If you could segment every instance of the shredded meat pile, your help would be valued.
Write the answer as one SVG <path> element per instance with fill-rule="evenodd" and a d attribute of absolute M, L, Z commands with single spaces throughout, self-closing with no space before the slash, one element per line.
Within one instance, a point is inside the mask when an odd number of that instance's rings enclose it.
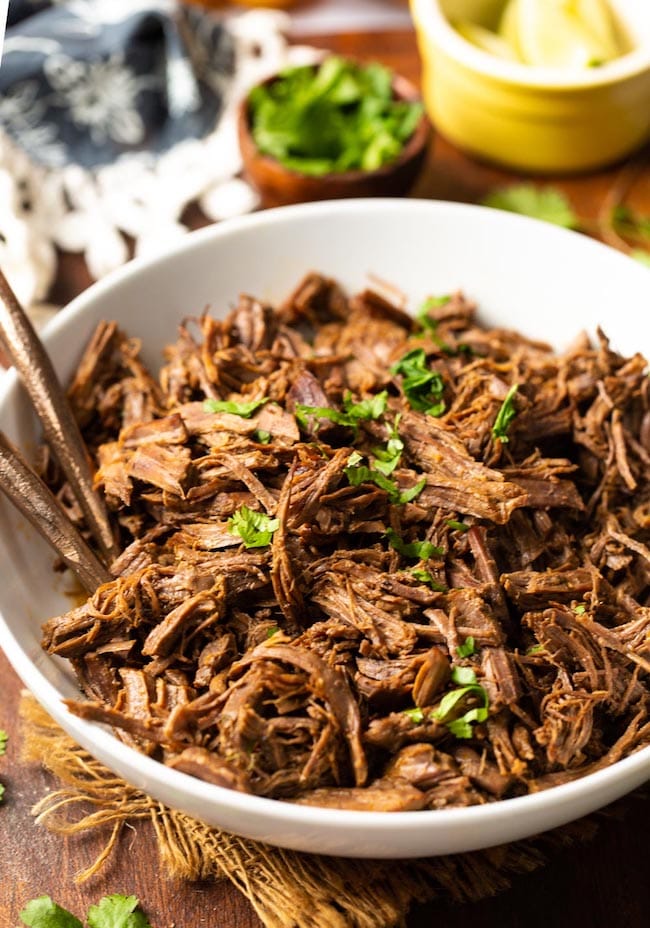
<path fill-rule="evenodd" d="M 616 355 L 601 332 L 595 345 L 583 335 L 561 356 L 513 331 L 481 328 L 463 295 L 430 301 L 416 321 L 375 291 L 347 297 L 335 281 L 311 273 L 277 310 L 246 296 L 223 322 L 207 315 L 184 323 L 156 381 L 138 358 L 138 345 L 108 322 L 98 328 L 69 391 L 124 553 L 112 567 L 113 581 L 100 587 L 85 604 L 45 623 L 44 648 L 71 660 L 86 698 L 69 704 L 73 713 L 116 727 L 127 742 L 174 768 L 237 790 L 314 805 L 393 811 L 471 805 L 543 789 L 604 767 L 650 742 L 650 387 L 644 358 Z M 84 528 L 66 485 L 49 459 L 43 469 L 76 524 Z"/>

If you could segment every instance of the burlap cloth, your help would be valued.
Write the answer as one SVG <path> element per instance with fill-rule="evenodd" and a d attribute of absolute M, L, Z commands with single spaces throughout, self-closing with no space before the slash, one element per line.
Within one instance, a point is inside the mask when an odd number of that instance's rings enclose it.
<path fill-rule="evenodd" d="M 154 829 L 162 869 L 172 878 L 188 880 L 227 879 L 245 895 L 266 928 L 397 928 L 404 925 L 410 904 L 442 897 L 460 902 L 476 901 L 507 889 L 515 875 L 533 871 L 543 865 L 550 854 L 565 846 L 591 841 L 604 814 L 623 814 L 631 799 L 612 805 L 605 811 L 527 840 L 472 853 L 406 861 L 354 860 L 313 855 L 274 848 L 209 827 L 184 814 L 172 810 L 125 783 L 71 740 L 29 694 L 23 696 L 20 708 L 23 730 L 22 760 L 42 764 L 59 784 L 32 809 L 37 822 L 57 834 L 70 837 L 98 829 L 107 836 L 105 847 L 93 864 L 76 876 L 80 882 L 99 872 L 119 843 L 123 827 L 136 823 Z"/>

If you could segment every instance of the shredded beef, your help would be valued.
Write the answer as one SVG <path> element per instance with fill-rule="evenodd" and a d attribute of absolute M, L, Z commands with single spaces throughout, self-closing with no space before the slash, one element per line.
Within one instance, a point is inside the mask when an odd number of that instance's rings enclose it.
<path fill-rule="evenodd" d="M 114 726 L 126 741 L 169 766 L 221 786 L 310 805 L 391 811 L 464 806 L 537 791 L 599 769 L 650 743 L 650 390 L 645 359 L 619 357 L 601 332 L 593 344 L 583 335 L 563 355 L 516 332 L 479 326 L 474 306 L 459 293 L 431 303 L 417 321 L 391 302 L 389 289 L 348 297 L 335 281 L 311 272 L 277 310 L 247 295 L 223 321 L 208 315 L 183 322 L 157 379 L 139 360 L 139 345 L 108 321 L 97 327 L 70 387 L 70 398 L 124 553 L 112 566 L 112 577 L 84 603 L 44 624 L 45 650 L 71 660 L 86 699 L 68 701 L 73 713 Z M 42 473 L 82 531 L 82 515 L 46 448 Z M 246 518 L 271 527 L 260 542 L 236 527 Z M 495 427 L 507 396 L 513 414 L 505 431 Z"/>

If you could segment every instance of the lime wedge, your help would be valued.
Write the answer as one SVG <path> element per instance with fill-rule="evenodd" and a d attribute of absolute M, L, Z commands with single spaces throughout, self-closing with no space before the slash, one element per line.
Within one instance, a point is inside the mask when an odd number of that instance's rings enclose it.
<path fill-rule="evenodd" d="M 606 0 L 574 0 L 575 13 L 580 20 L 609 52 L 608 58 L 613 58 L 623 53 L 623 49 L 618 39 L 616 26 L 612 12 Z"/>
<path fill-rule="evenodd" d="M 607 61 L 618 54 L 617 50 L 613 50 L 610 42 L 603 42 L 577 12 L 578 0 L 518 0 L 517 13 L 517 33 L 523 60 L 530 65 L 553 68 L 573 69 L 590 67 Z"/>
<path fill-rule="evenodd" d="M 497 33 L 508 45 L 513 51 L 517 59 L 522 60 L 521 50 L 519 40 L 519 28 L 518 24 L 519 12 L 519 0 L 509 0 L 504 7 L 499 23 Z"/>
<path fill-rule="evenodd" d="M 455 29 L 462 37 L 475 46 L 488 53 L 501 58 L 512 60 L 517 60 L 517 56 L 511 45 L 499 35 L 475 23 L 468 21 L 460 21 L 455 24 Z"/>

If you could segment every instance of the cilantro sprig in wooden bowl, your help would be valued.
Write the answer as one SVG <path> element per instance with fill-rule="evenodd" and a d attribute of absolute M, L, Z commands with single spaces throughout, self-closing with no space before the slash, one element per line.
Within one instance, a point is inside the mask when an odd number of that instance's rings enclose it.
<path fill-rule="evenodd" d="M 254 87 L 240 107 L 239 138 L 246 172 L 268 206 L 316 200 L 360 196 L 398 196 L 408 193 L 421 169 L 430 135 L 430 126 L 421 106 L 416 88 L 403 78 L 376 63 L 364 65 L 345 58 L 329 55 L 317 65 L 290 68 Z"/>

